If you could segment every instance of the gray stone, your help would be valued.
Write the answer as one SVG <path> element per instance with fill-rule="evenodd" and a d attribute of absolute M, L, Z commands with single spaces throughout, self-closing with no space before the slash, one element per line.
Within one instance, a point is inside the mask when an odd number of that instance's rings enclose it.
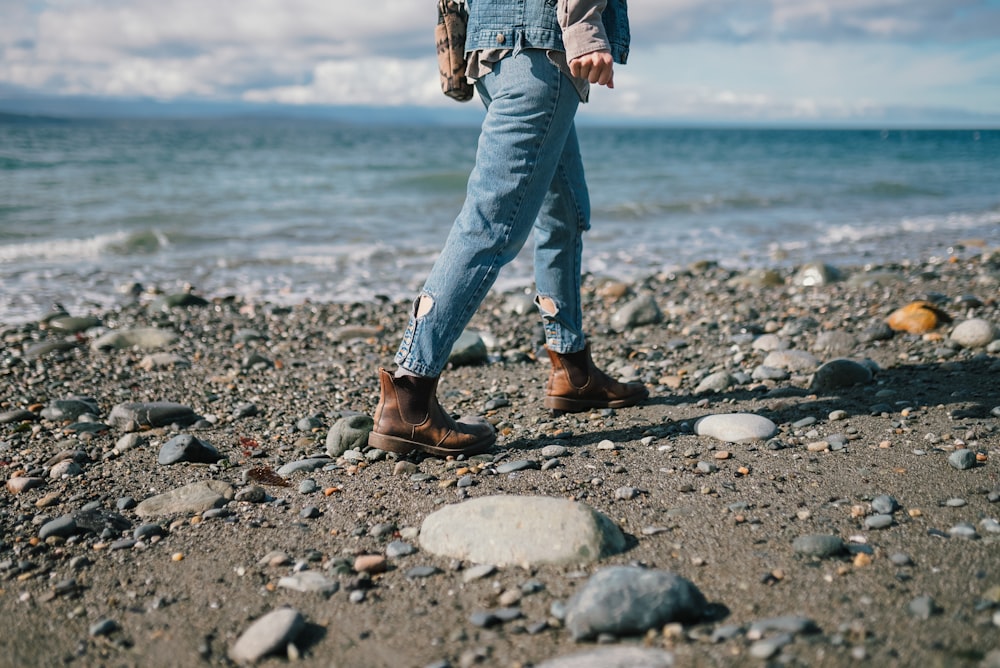
<path fill-rule="evenodd" d="M 163 465 L 169 465 L 182 462 L 203 463 L 215 463 L 222 458 L 216 448 L 207 442 L 188 434 L 180 434 L 171 439 L 161 446 L 158 456 L 158 464 Z"/>
<path fill-rule="evenodd" d="M 152 350 L 166 347 L 177 341 L 179 337 L 174 331 L 155 328 L 137 328 L 130 330 L 118 330 L 108 332 L 91 342 L 91 348 L 95 350 L 104 350 L 136 348 L 142 350 Z"/>
<path fill-rule="evenodd" d="M 833 355 L 841 355 L 848 354 L 857 345 L 857 341 L 855 337 L 849 333 L 841 330 L 821 331 L 817 336 L 812 348 L 812 350 Z"/>
<path fill-rule="evenodd" d="M 135 424 L 141 427 L 162 427 L 177 424 L 183 426 L 187 426 L 201 419 L 189 406 L 171 402 L 141 402 L 139 403 L 122 403 L 113 407 L 108 420 L 113 427 L 123 427 Z"/>
<path fill-rule="evenodd" d="M 887 495 L 879 495 L 872 499 L 871 504 L 872 509 L 877 513 L 887 515 L 891 515 L 901 508 L 894 497 Z"/>
<path fill-rule="evenodd" d="M 496 470 L 498 474 L 505 474 L 530 469 L 539 469 L 539 463 L 534 460 L 521 459 L 503 463 L 497 466 Z"/>
<path fill-rule="evenodd" d="M 445 507 L 429 515 L 423 522 L 420 533 L 420 546 L 429 553 L 474 562 L 500 565 L 573 564 L 591 562 L 619 552 L 627 546 L 622 531 L 609 519 L 589 506 L 557 498 L 508 495 L 481 497 Z"/>
<path fill-rule="evenodd" d="M 547 660 L 537 665 L 537 668 L 670 668 L 675 665 L 673 655 L 663 650 L 648 648 L 622 646 L 620 647 L 608 647 L 589 650 Z"/>
<path fill-rule="evenodd" d="M 605 633 L 617 636 L 641 634 L 652 628 L 658 629 L 670 622 L 695 622 L 704 616 L 708 601 L 693 583 L 673 573 L 626 566 L 613 566 L 596 572 L 567 603 L 566 626 L 575 640 L 589 639 Z"/>
<path fill-rule="evenodd" d="M 910 601 L 907 608 L 909 613 L 914 616 L 921 619 L 928 619 L 932 616 L 941 613 L 940 609 L 936 604 L 933 598 L 928 595 L 921 595 Z"/>
<path fill-rule="evenodd" d="M 557 444 L 544 446 L 541 450 L 541 455 L 547 459 L 561 457 L 568 453 L 568 448 L 565 446 Z"/>
<path fill-rule="evenodd" d="M 792 635 L 787 633 L 783 633 L 778 635 L 758 640 L 751 645 L 748 652 L 752 657 L 759 659 L 769 659 L 779 652 L 785 646 L 791 643 L 795 639 Z"/>
<path fill-rule="evenodd" d="M 47 323 L 47 328 L 60 332 L 68 334 L 76 334 L 101 325 L 101 320 L 94 316 L 73 316 L 65 315 L 50 319 Z"/>
<path fill-rule="evenodd" d="M 951 527 L 948 532 L 950 536 L 958 538 L 973 539 L 977 539 L 980 537 L 974 525 L 968 523 L 962 522 Z"/>
<path fill-rule="evenodd" d="M 291 608 L 279 608 L 268 613 L 258 619 L 245 630 L 229 650 L 228 655 L 231 660 L 237 663 L 252 663 L 267 655 L 284 650 L 298 635 L 305 628 L 305 620 L 299 612 Z"/>
<path fill-rule="evenodd" d="M 96 417 L 100 415 L 100 410 L 95 400 L 90 398 L 81 398 L 77 397 L 52 401 L 41 411 L 41 417 L 53 421 L 75 421 L 82 415 L 88 414 Z"/>
<path fill-rule="evenodd" d="M 158 352 L 146 356 L 138 363 L 138 367 L 146 371 L 150 371 L 166 369 L 179 369 L 191 367 L 191 362 L 186 358 L 180 354 L 167 352 Z"/>
<path fill-rule="evenodd" d="M 877 530 L 890 527 L 893 523 L 893 517 L 889 514 L 877 514 L 866 517 L 864 521 L 865 528 Z"/>
<path fill-rule="evenodd" d="M 839 536 L 820 534 L 798 536 L 793 542 L 793 549 L 796 553 L 808 556 L 823 558 L 841 555 L 845 552 L 846 548 L 844 541 Z"/>
<path fill-rule="evenodd" d="M 967 320 L 956 325 L 950 335 L 950 339 L 961 346 L 967 348 L 978 348 L 988 346 L 996 337 L 996 330 L 991 322 L 978 318 Z"/>
<path fill-rule="evenodd" d="M 341 456 L 344 452 L 354 449 L 360 450 L 367 446 L 368 437 L 373 427 L 373 419 L 367 415 L 359 414 L 341 418 L 333 424 L 326 438 L 326 450 L 328 455 L 335 458 Z"/>
<path fill-rule="evenodd" d="M 761 365 L 755 368 L 752 373 L 751 378 L 758 381 L 771 380 L 776 381 L 788 379 L 790 375 L 788 371 L 783 369 Z"/>
<path fill-rule="evenodd" d="M 282 577 L 278 580 L 277 586 L 282 588 L 305 593 L 316 592 L 327 596 L 331 595 L 339 590 L 339 583 L 328 578 L 319 572 L 306 570 L 298 572 L 288 576 Z"/>
<path fill-rule="evenodd" d="M 385 551 L 386 557 L 392 559 L 410 555 L 416 553 L 416 548 L 410 544 L 403 541 L 395 540 L 388 544 Z"/>
<path fill-rule="evenodd" d="M 132 432 L 126 434 L 119 438 L 114 447 L 114 450 L 121 454 L 134 448 L 144 446 L 147 442 L 146 437 L 137 432 Z"/>
<path fill-rule="evenodd" d="M 710 374 L 702 379 L 694 391 L 697 394 L 712 392 L 714 393 L 723 392 L 734 384 L 734 379 L 727 371 L 720 371 Z"/>
<path fill-rule="evenodd" d="M 485 343 L 479 334 L 471 330 L 464 330 L 453 346 L 447 361 L 454 366 L 476 366 L 488 362 L 488 351 Z"/>
<path fill-rule="evenodd" d="M 790 371 L 806 372 L 814 370 L 819 365 L 819 361 L 817 357 L 806 351 L 793 349 L 781 350 L 774 351 L 768 354 L 763 361 L 761 365 L 772 367 L 786 369 Z"/>
<path fill-rule="evenodd" d="M 756 338 L 751 344 L 751 349 L 767 352 L 782 350 L 786 350 L 790 348 L 789 342 L 775 334 L 774 333 L 764 334 Z"/>
<path fill-rule="evenodd" d="M 871 370 L 866 366 L 858 362 L 847 359 L 835 359 L 822 365 L 816 372 L 813 378 L 810 389 L 815 392 L 828 392 L 871 382 L 873 376 Z"/>
<path fill-rule="evenodd" d="M 757 640 L 769 633 L 786 633 L 794 635 L 819 633 L 820 629 L 814 621 L 806 617 L 790 615 L 762 619 L 753 622 L 747 631 L 747 637 L 751 640 Z"/>
<path fill-rule="evenodd" d="M 39 531 L 39 538 L 44 541 L 51 536 L 66 538 L 79 532 L 74 515 L 68 514 L 49 521 L 42 525 Z"/>
<path fill-rule="evenodd" d="M 223 506 L 233 495 L 233 488 L 226 482 L 214 480 L 203 480 L 183 486 L 162 494 L 150 497 L 139 503 L 135 510 L 137 517 L 147 517 L 177 514 L 195 514 L 203 512 L 209 509 Z"/>
<path fill-rule="evenodd" d="M 843 276 L 840 270 L 828 264 L 817 262 L 804 264 L 792 278 L 792 282 L 796 285 L 809 287 L 818 286 L 824 286 L 842 280 Z"/>
<path fill-rule="evenodd" d="M 330 459 L 323 457 L 308 458 L 310 459 L 298 460 L 287 463 L 278 468 L 276 472 L 279 476 L 287 476 L 299 472 L 310 472 L 332 463 Z"/>
<path fill-rule="evenodd" d="M 961 470 L 967 470 L 976 466 L 976 454 L 972 450 L 966 449 L 959 449 L 950 454 L 948 458 L 949 464 L 956 469 Z"/>
<path fill-rule="evenodd" d="M 765 440 L 773 436 L 777 432 L 777 427 L 771 420 L 754 414 L 740 413 L 710 415 L 696 421 L 694 428 L 695 433 L 702 436 L 708 436 L 725 442 L 740 443 Z"/>
<path fill-rule="evenodd" d="M 655 324 L 662 321 L 663 315 L 653 295 L 645 294 L 632 299 L 612 315 L 610 322 L 612 328 L 618 331 L 625 331 L 639 326 Z"/>

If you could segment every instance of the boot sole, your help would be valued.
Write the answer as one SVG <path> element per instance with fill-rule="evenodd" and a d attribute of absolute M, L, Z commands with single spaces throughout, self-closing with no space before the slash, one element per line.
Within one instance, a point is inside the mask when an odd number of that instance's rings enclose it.
<path fill-rule="evenodd" d="M 581 412 L 594 409 L 610 408 L 614 409 L 630 407 L 635 405 L 649 397 L 648 391 L 635 396 L 611 401 L 574 399 L 554 396 L 546 396 L 543 403 L 544 407 L 565 413 Z"/>
<path fill-rule="evenodd" d="M 488 437 L 463 449 L 448 449 L 388 435 L 371 432 L 368 438 L 368 445 L 377 449 L 403 455 L 418 451 L 444 458 L 449 456 L 470 455 L 480 454 L 489 450 L 495 443 L 496 439 L 495 434 Z"/>

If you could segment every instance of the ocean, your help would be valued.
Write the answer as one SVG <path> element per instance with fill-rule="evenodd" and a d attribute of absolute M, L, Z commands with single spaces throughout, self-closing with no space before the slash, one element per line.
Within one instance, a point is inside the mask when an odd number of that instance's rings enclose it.
<path fill-rule="evenodd" d="M 0 123 L 0 324 L 35 320 L 57 302 L 79 315 L 107 309 L 123 300 L 122 287 L 137 284 L 171 293 L 188 285 L 205 297 L 236 295 L 277 304 L 412 298 L 440 248 L 462 201 L 479 129 L 471 127 L 352 125 L 314 119 L 94 120 L 8 121 Z M 981 245 L 1000 247 L 1000 130 L 702 129 L 580 126 L 579 132 L 592 199 L 592 228 L 585 241 L 585 271 L 629 281 L 706 259 L 736 269 L 763 267 L 789 270 L 808 261 L 853 266 L 950 256 Z M 501 273 L 498 290 L 531 285 L 530 240 L 524 252 Z"/>

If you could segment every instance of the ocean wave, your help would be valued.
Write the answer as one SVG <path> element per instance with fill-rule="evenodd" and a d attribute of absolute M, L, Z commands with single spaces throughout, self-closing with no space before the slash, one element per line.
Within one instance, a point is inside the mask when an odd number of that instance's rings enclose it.
<path fill-rule="evenodd" d="M 170 244 L 167 238 L 157 230 L 145 230 L 133 232 L 122 231 L 80 239 L 60 239 L 0 245 L 0 260 L 8 262 L 21 262 L 33 260 L 92 259 L 108 254 L 125 255 L 154 252 Z"/>
<path fill-rule="evenodd" d="M 980 231 L 992 231 L 995 236 L 1000 222 L 1000 210 L 973 213 L 955 213 L 944 215 L 932 215 L 903 218 L 898 223 L 873 225 L 868 223 L 859 223 L 836 225 L 826 229 L 817 237 L 817 243 L 824 245 L 837 245 L 896 238 L 901 235 L 915 234 L 928 235 L 944 232 L 951 233 L 969 231 L 976 233 Z"/>

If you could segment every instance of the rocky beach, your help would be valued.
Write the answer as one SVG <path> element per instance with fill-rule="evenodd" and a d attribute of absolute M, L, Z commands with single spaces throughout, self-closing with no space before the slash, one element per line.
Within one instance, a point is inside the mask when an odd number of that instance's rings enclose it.
<path fill-rule="evenodd" d="M 585 316 L 596 361 L 616 377 L 645 382 L 653 396 L 637 408 L 555 416 L 542 407 L 548 365 L 530 292 L 492 293 L 455 349 L 438 394 L 447 410 L 491 421 L 499 436 L 494 451 L 465 461 L 391 455 L 365 447 L 377 396 L 376 369 L 390 365 L 411 305 L 406 302 L 267 304 L 239 295 L 164 294 L 136 285 L 119 307 L 93 313 L 50 312 L 31 322 L 0 325 L 0 464 L 6 488 L 0 492 L 0 666 L 412 666 L 425 668 L 607 666 L 1000 666 L 1000 254 L 987 243 L 968 242 L 950 254 L 862 267 L 804 264 L 789 270 L 731 270 L 707 261 L 626 283 L 589 274 L 584 282 Z"/>

